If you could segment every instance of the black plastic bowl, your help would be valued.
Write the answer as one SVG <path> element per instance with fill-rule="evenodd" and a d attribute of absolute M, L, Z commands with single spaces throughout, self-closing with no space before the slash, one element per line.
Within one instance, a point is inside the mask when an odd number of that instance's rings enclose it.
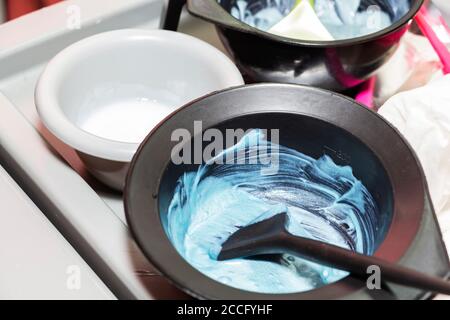
<path fill-rule="evenodd" d="M 376 236 L 377 248 L 375 256 L 397 263 L 408 251 L 415 240 L 425 212 L 434 217 L 428 198 L 425 181 L 421 168 L 413 152 L 398 132 L 379 116 L 348 98 L 325 90 L 295 85 L 277 84 L 263 84 L 235 88 L 215 93 L 192 102 L 172 114 L 151 132 L 139 149 L 132 162 L 125 189 L 125 205 L 128 223 L 138 243 L 153 265 L 178 287 L 195 297 L 213 299 L 282 299 L 340 298 L 351 297 L 365 288 L 365 283 L 348 277 L 336 283 L 312 291 L 292 294 L 260 294 L 233 288 L 212 280 L 195 269 L 179 255 L 167 236 L 164 228 L 168 206 L 171 201 L 177 178 L 185 172 L 195 170 L 196 165 L 174 165 L 171 160 L 171 152 L 179 141 L 171 141 L 172 131 L 184 127 L 194 136 L 193 121 L 203 120 L 203 130 L 210 128 L 241 128 L 280 129 L 280 143 L 316 158 L 328 154 L 336 164 L 352 166 L 355 177 L 362 181 L 374 198 L 380 210 L 381 220 Z"/>
<path fill-rule="evenodd" d="M 361 83 L 372 75 L 392 56 L 398 46 L 400 40 L 409 27 L 411 21 L 425 0 L 411 0 L 410 11 L 389 27 L 378 32 L 361 37 L 344 40 L 322 42 L 297 40 L 271 34 L 252 27 L 236 19 L 228 13 L 234 0 L 221 0 L 219 5 L 218 0 L 187 0 L 187 9 L 191 14 L 215 24 L 220 38 L 242 72 L 250 82 L 274 82 L 304 84 L 311 85 L 335 91 L 343 91 Z M 163 19 L 163 28 L 176 31 L 181 9 L 186 0 L 170 0 L 165 19 Z"/>

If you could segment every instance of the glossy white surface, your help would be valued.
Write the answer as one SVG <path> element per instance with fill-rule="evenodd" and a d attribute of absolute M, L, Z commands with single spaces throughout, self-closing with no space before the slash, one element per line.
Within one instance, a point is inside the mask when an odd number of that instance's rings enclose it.
<path fill-rule="evenodd" d="M 18 186 L 2 167 L 0 167 L 0 255 L 2 263 L 0 263 L 0 299 L 114 299 L 115 297 L 105 285 L 65 239 L 27 196 Z M 0 99 L 0 107 L 4 106 L 4 101 Z"/>
<path fill-rule="evenodd" d="M 85 164 L 94 175 L 109 186 L 119 190 L 123 188 L 126 174 L 126 165 L 117 162 L 125 163 L 130 162 L 139 145 L 154 126 L 179 107 L 192 100 L 214 91 L 244 84 L 241 74 L 231 60 L 216 48 L 196 38 L 176 32 L 161 30 L 148 30 L 128 29 L 103 33 L 82 40 L 70 46 L 59 53 L 49 62 L 39 80 L 36 89 L 36 105 L 42 121 L 53 134 L 71 147 L 82 153 L 81 158 L 91 157 Z M 106 160 L 116 161 L 115 166 L 125 169 L 115 170 Z M 92 157 L 95 157 L 95 166 L 91 168 Z"/>

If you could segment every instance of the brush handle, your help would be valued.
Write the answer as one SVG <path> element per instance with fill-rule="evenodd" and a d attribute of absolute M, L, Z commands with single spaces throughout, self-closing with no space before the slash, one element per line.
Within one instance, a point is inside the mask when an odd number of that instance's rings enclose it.
<path fill-rule="evenodd" d="M 440 59 L 443 65 L 443 70 L 445 74 L 450 74 L 450 53 L 447 48 L 445 44 L 442 42 L 434 31 L 432 27 L 428 22 L 427 18 L 428 14 L 424 6 L 416 15 L 415 20 L 419 28 L 423 34 L 427 37 Z"/>
<path fill-rule="evenodd" d="M 160 24 L 161 29 L 173 31 L 177 31 L 182 11 L 182 10 L 186 3 L 186 0 L 167 0 L 166 4 L 165 13 L 164 13 L 162 18 Z"/>
<path fill-rule="evenodd" d="M 346 271 L 364 278 L 368 277 L 367 269 L 371 266 L 378 266 L 381 271 L 381 278 L 383 282 L 390 282 L 416 288 L 450 295 L 450 283 L 440 278 L 432 276 L 395 264 L 380 259 L 372 256 L 367 256 L 329 244 L 314 240 L 294 236 L 286 232 L 281 237 L 281 241 L 279 242 L 280 250 L 302 258 L 338 269 Z"/>

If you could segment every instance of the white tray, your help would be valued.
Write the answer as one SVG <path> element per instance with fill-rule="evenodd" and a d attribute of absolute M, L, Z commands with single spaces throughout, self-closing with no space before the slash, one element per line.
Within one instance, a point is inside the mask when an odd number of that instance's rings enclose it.
<path fill-rule="evenodd" d="M 2 261 L 0 265 L 0 299 L 114 299 L 114 296 L 86 263 L 12 179 L 1 166 L 0 168 L 0 254 Z M 4 106 L 7 102 L 0 99 L 0 106 Z"/>
<path fill-rule="evenodd" d="M 45 214 L 77 250 L 118 298 L 135 299 L 177 298 L 186 297 L 155 271 L 136 246 L 128 231 L 126 224 L 121 196 L 102 186 L 89 176 L 75 153 L 45 130 L 38 117 L 33 98 L 35 84 L 47 61 L 66 46 L 84 37 L 107 30 L 126 28 L 158 28 L 162 6 L 162 0 L 69 0 L 34 13 L 0 26 L 0 93 L 11 102 L 0 106 L 0 161 Z M 211 25 L 189 18 L 183 20 L 186 32 L 218 45 L 218 40 Z M 79 30 L 67 29 L 67 20 L 73 6 L 79 8 L 83 27 Z"/>

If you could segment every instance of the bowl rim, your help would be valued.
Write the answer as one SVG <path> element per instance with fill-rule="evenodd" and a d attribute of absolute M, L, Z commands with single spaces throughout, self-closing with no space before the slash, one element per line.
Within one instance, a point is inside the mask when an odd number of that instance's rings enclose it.
<path fill-rule="evenodd" d="M 82 129 L 70 120 L 63 111 L 58 101 L 58 93 L 64 82 L 64 66 L 72 61 L 76 61 L 87 54 L 93 49 L 129 40 L 162 41 L 176 44 L 182 50 L 184 46 L 195 51 L 197 55 L 215 59 L 216 72 L 220 73 L 225 88 L 245 84 L 242 76 L 232 61 L 221 51 L 209 44 L 192 36 L 172 31 L 156 29 L 152 30 L 138 29 L 122 29 L 97 34 L 78 41 L 59 52 L 46 66 L 37 83 L 35 91 L 35 103 L 40 118 L 47 129 L 63 142 L 76 150 L 95 157 L 120 162 L 130 162 L 140 143 L 117 141 L 95 135 Z"/>
<path fill-rule="evenodd" d="M 171 152 L 166 150 L 158 153 L 144 151 L 153 140 L 158 140 L 168 132 L 167 122 L 161 122 L 147 137 L 138 150 L 133 159 L 127 176 L 124 196 L 126 219 L 132 233 L 140 248 L 153 265 L 176 286 L 187 293 L 197 298 L 242 299 L 327 299 L 337 298 L 365 289 L 365 283 L 352 277 L 347 277 L 337 282 L 311 291 L 286 294 L 265 294 L 246 291 L 227 286 L 207 277 L 193 267 L 179 255 L 168 238 L 160 218 L 158 194 L 163 175 L 169 160 L 162 153 Z M 337 98 L 353 116 L 368 120 L 363 123 L 358 130 L 362 130 L 373 125 L 370 129 L 384 127 L 386 138 L 392 138 L 389 142 L 403 153 L 403 165 L 396 164 L 396 169 L 388 168 L 386 164 L 396 163 L 396 155 L 392 155 L 384 151 L 382 158 L 378 152 L 386 146 L 386 140 L 376 141 L 376 150 L 362 139 L 357 138 L 368 146 L 384 167 L 391 183 L 394 200 L 392 220 L 384 240 L 373 255 L 395 263 L 399 262 L 407 253 L 414 240 L 419 229 L 423 222 L 423 214 L 426 196 L 426 182 L 420 162 L 408 143 L 397 130 L 383 118 L 350 98 L 323 89 L 291 84 L 258 84 L 238 87 L 220 91 L 189 103 L 170 116 L 173 117 L 194 105 L 199 108 L 210 99 L 229 94 L 240 94 L 244 91 L 251 92 L 261 90 L 265 93 L 275 90 L 281 90 L 285 98 L 289 97 L 288 91 L 294 90 L 293 96 L 300 93 L 325 94 L 331 99 Z M 354 132 L 347 130 L 351 122 L 348 115 L 343 114 L 338 106 L 332 111 L 334 117 L 332 122 L 318 115 L 328 108 L 334 109 L 330 106 L 322 106 L 322 111 L 317 111 L 317 106 L 308 107 L 292 112 L 302 102 L 298 102 L 296 106 L 291 106 L 289 112 L 304 116 L 310 116 L 337 126 L 355 136 Z M 150 177 L 145 177 L 145 182 L 139 182 L 139 178 L 144 179 L 142 172 L 137 172 L 136 168 L 150 163 L 156 167 Z M 149 211 L 139 210 L 136 206 L 143 203 L 148 204 Z M 261 112 L 276 112 L 275 108 L 267 107 Z M 364 139 L 373 139 L 371 129 Z M 398 181 L 406 178 L 406 184 L 412 183 L 406 187 Z M 177 119 L 177 128 L 183 120 Z M 159 159 L 159 163 L 150 161 Z M 142 194 L 145 189 L 148 194 Z M 168 123 L 172 120 L 167 118 Z"/>
<path fill-rule="evenodd" d="M 220 5 L 217 0 L 208 0 L 204 1 L 192 0 L 184 0 L 188 3 L 187 7 L 189 12 L 193 15 L 215 24 L 221 27 L 227 28 L 246 33 L 260 36 L 263 38 L 291 45 L 299 46 L 320 48 L 341 47 L 363 44 L 389 35 L 397 31 L 412 20 L 426 0 L 410 0 L 414 1 L 409 10 L 404 16 L 388 27 L 373 33 L 353 38 L 337 40 L 325 41 L 302 40 L 298 39 L 281 36 L 270 33 L 251 26 L 235 18 Z"/>

